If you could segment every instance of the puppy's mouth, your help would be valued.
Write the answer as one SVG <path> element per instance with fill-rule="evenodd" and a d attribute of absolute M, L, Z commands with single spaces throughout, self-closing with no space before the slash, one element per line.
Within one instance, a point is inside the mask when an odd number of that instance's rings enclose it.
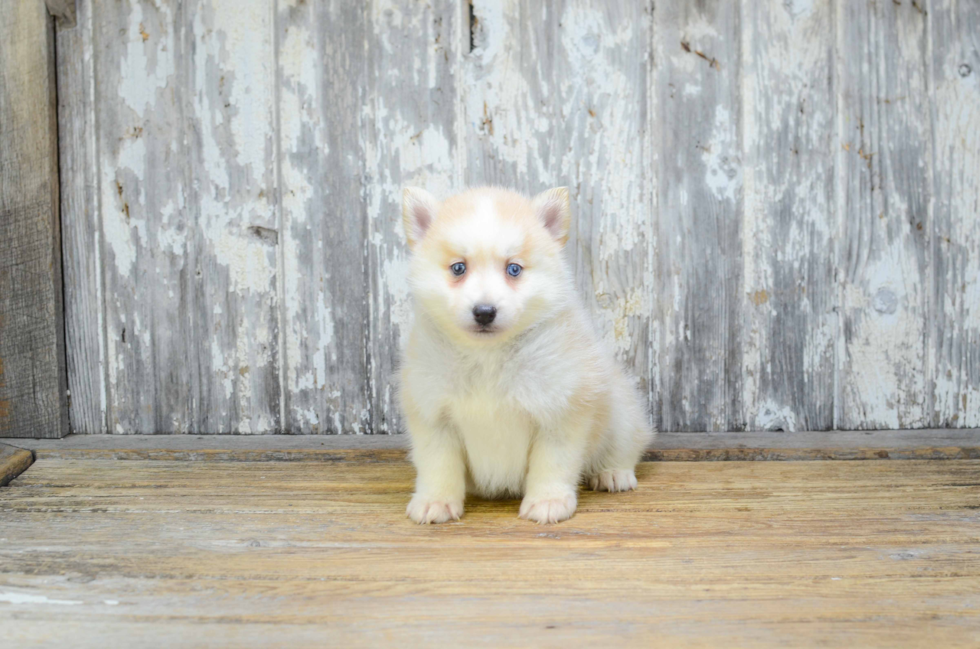
<path fill-rule="evenodd" d="M 492 336 L 499 332 L 499 329 L 493 325 L 475 325 L 470 328 L 470 332 L 479 337 L 487 337 Z"/>

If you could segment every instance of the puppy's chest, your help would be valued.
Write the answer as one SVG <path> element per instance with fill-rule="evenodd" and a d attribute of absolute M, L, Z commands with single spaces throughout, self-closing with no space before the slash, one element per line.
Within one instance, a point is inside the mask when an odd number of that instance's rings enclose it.
<path fill-rule="evenodd" d="M 467 463 L 475 490 L 485 496 L 514 495 L 522 493 L 527 465 L 527 459 L 534 428 L 532 420 L 519 406 L 505 395 L 488 391 L 475 391 L 452 399 L 449 404 L 449 415 L 466 451 Z"/>

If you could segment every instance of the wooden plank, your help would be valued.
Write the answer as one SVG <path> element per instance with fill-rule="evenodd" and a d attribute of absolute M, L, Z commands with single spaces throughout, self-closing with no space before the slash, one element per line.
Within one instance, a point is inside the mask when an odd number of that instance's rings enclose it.
<path fill-rule="evenodd" d="M 744 430 L 742 383 L 742 310 L 745 303 L 742 254 L 742 127 L 738 69 L 742 48 L 739 4 L 713 1 L 695 3 L 674 1 L 657 4 L 654 14 L 654 58 L 658 63 L 654 80 L 655 175 L 658 195 L 657 246 L 657 294 L 661 310 L 660 347 L 661 430 L 682 431 Z"/>
<path fill-rule="evenodd" d="M 838 20 L 838 132 L 841 147 L 838 151 L 840 227 L 837 264 L 841 294 L 842 328 L 838 358 L 839 386 L 837 426 L 844 428 L 924 428 L 931 419 L 928 343 L 929 266 L 931 262 L 929 205 L 932 197 L 931 125 L 928 102 L 927 13 L 920 3 L 877 2 L 873 3 L 838 1 L 836 9 Z"/>
<path fill-rule="evenodd" d="M 277 194 L 275 113 L 277 92 L 274 39 L 274 14 L 267 0 L 201 0 L 181 4 L 185 51 L 190 55 L 187 94 L 194 132 L 188 152 L 198 213 L 197 251 L 202 277 L 194 292 L 194 312 L 200 320 L 196 352 L 211 360 L 202 364 L 202 421 L 197 430 L 205 432 L 268 433 L 280 430 L 278 251 L 279 216 L 275 198 Z"/>
<path fill-rule="evenodd" d="M 364 431 L 376 434 L 401 432 L 404 428 L 398 410 L 394 385 L 398 356 L 409 331 L 413 311 L 407 281 L 408 252 L 400 217 L 403 186 L 420 186 L 439 197 L 451 196 L 455 184 L 456 158 L 460 153 L 456 137 L 456 81 L 454 73 L 461 43 L 456 1 L 445 0 L 427 3 L 411 3 L 377 0 L 369 3 L 369 27 L 366 52 L 367 80 L 364 109 L 365 185 L 370 307 L 370 332 L 368 354 L 370 377 L 370 426 Z"/>
<path fill-rule="evenodd" d="M 0 444 L 0 488 L 8 484 L 26 470 L 34 461 L 33 455 L 30 451 L 2 444 Z"/>
<path fill-rule="evenodd" d="M 57 30 L 58 132 L 62 239 L 64 268 L 64 298 L 68 385 L 71 396 L 69 403 L 70 428 L 73 433 L 97 434 L 106 432 L 105 304 L 103 297 L 103 246 L 99 200 L 94 61 L 91 4 L 82 0 L 77 8 L 80 27 Z"/>
<path fill-rule="evenodd" d="M 462 83 L 459 88 L 461 143 L 465 148 L 462 163 L 462 182 L 464 186 L 501 185 L 530 195 L 553 186 L 565 184 L 559 169 L 550 163 L 557 151 L 551 148 L 550 130 L 557 125 L 554 81 L 556 8 L 546 3 L 527 3 L 511 0 L 500 2 L 476 0 L 470 3 L 469 50 L 461 64 Z"/>
<path fill-rule="evenodd" d="M 149 635 L 166 644 L 260 646 L 287 644 L 537 646 L 820 646 L 975 646 L 980 638 L 980 562 L 977 558 L 978 461 L 845 463 L 642 463 L 638 470 L 639 490 L 625 494 L 583 492 L 575 518 L 546 528 L 516 519 L 517 501 L 471 501 L 461 522 L 417 527 L 403 515 L 414 475 L 408 462 L 378 464 L 238 463 L 41 460 L 0 494 L 4 541 L 0 548 L 0 621 L 12 642 L 65 641 L 72 646 L 126 645 Z"/>
<path fill-rule="evenodd" d="M 604 5 L 586 0 L 570 0 L 556 3 L 472 2 L 471 51 L 463 57 L 460 118 L 466 150 L 464 178 L 467 185 L 500 184 L 532 195 L 554 186 L 569 186 L 574 219 L 565 254 L 575 271 L 577 285 L 602 337 L 637 377 L 642 393 L 652 396 L 655 355 L 651 346 L 653 295 L 648 289 L 653 276 L 653 248 L 647 82 L 650 64 L 650 8 L 640 3 Z"/>
<path fill-rule="evenodd" d="M 980 204 L 980 51 L 975 38 L 980 31 L 980 3 L 937 0 L 929 5 L 932 55 L 931 63 L 932 81 L 930 89 L 934 127 L 933 223 L 930 235 L 934 277 L 934 294 L 929 306 L 932 323 L 930 346 L 935 360 L 933 365 L 934 409 L 929 415 L 930 425 L 973 427 L 980 425 L 980 253 L 980 220 L 976 217 Z"/>
<path fill-rule="evenodd" d="M 264 0 L 246 3 L 204 0 L 190 4 L 135 2 L 128 5 L 92 0 L 96 75 L 100 89 L 97 112 L 102 230 L 107 252 L 104 258 L 108 378 L 108 429 L 114 432 L 270 432 L 279 428 L 277 254 L 278 215 L 275 208 L 274 137 L 275 76 L 272 19 Z"/>
<path fill-rule="evenodd" d="M 206 362 L 210 355 L 199 357 L 196 348 L 200 332 L 190 314 L 199 265 L 196 255 L 197 211 L 190 195 L 189 161 L 184 138 L 186 66 L 192 62 L 183 49 L 183 27 L 172 3 L 153 5 L 149 2 L 116 3 L 88 0 L 92 16 L 93 68 L 98 91 L 95 97 L 96 165 L 102 257 L 106 376 L 106 429 L 115 433 L 150 433 L 198 429 L 203 380 L 198 362 Z"/>
<path fill-rule="evenodd" d="M 745 425 L 755 430 L 827 430 L 833 428 L 835 358 L 837 323 L 833 236 L 836 231 L 834 192 L 834 159 L 836 151 L 833 74 L 833 7 L 830 0 L 796 4 L 772 0 L 768 2 L 742 2 L 742 65 L 739 71 L 742 86 L 744 214 L 742 261 L 744 265 L 742 387 Z"/>
<path fill-rule="evenodd" d="M 819 432 L 805 435 L 764 432 L 722 433 L 661 433 L 647 450 L 646 459 L 664 461 L 716 461 L 900 459 L 963 459 L 980 457 L 980 429 L 948 429 L 944 430 Z M 326 436 L 319 435 L 257 436 L 72 435 L 62 440 L 0 440 L 36 452 L 39 458 L 91 458 L 211 461 L 390 461 L 404 459 L 408 446 L 407 437 L 398 435 Z"/>
<path fill-rule="evenodd" d="M 652 69 L 650 3 L 598 3 L 591 0 L 569 0 L 556 6 L 549 25 L 555 53 L 554 68 L 546 83 L 553 91 L 553 112 L 545 140 L 551 149 L 541 151 L 556 183 L 569 186 L 575 223 L 565 253 L 574 267 L 578 287 L 603 339 L 638 381 L 640 390 L 656 409 L 655 351 L 652 345 L 655 295 L 651 289 L 654 275 L 654 238 L 652 209 L 651 146 L 648 83 Z"/>
<path fill-rule="evenodd" d="M 278 133 L 282 222 L 281 253 L 283 266 L 282 313 L 284 416 L 284 431 L 291 433 L 354 433 L 370 431 L 371 379 L 369 359 L 371 269 L 368 264 L 367 213 L 363 198 L 365 165 L 363 141 L 363 111 L 367 83 L 365 53 L 369 27 L 364 5 L 336 0 L 322 3 L 284 0 L 277 1 Z"/>
<path fill-rule="evenodd" d="M 68 433 L 67 385 L 65 360 L 58 178 L 56 96 L 53 25 L 43 3 L 3 0 L 0 9 L 4 19 L 0 25 L 0 435 L 18 437 L 60 437 Z"/>

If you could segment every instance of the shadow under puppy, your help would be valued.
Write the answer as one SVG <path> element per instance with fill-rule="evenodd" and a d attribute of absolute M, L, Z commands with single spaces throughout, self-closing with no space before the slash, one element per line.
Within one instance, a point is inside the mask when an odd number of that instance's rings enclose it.
<path fill-rule="evenodd" d="M 575 290 L 572 273 L 562 254 L 571 219 L 567 188 L 551 189 L 531 199 L 500 188 L 475 188 L 440 202 L 423 189 L 406 188 L 403 193 L 403 221 L 412 255 L 409 278 L 416 316 L 402 362 L 399 396 L 411 439 L 411 457 L 417 471 L 416 491 L 407 508 L 408 517 L 419 523 L 439 523 L 460 518 L 467 492 L 490 498 L 523 496 L 519 517 L 545 524 L 570 518 L 576 509 L 578 485 L 583 479 L 595 490 L 622 491 L 636 488 L 635 465 L 652 435 L 640 397 L 610 353 L 601 346 Z"/>

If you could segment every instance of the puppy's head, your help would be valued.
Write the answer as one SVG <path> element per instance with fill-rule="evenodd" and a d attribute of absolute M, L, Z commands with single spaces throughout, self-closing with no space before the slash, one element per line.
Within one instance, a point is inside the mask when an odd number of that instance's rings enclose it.
<path fill-rule="evenodd" d="M 403 190 L 403 221 L 408 243 L 413 252 L 410 270 L 410 284 L 418 307 L 452 337 L 468 344 L 490 344 L 511 338 L 560 309 L 568 298 L 570 281 L 560 252 L 567 240 L 570 221 L 569 195 L 566 188 L 551 189 L 530 200 L 516 193 L 496 188 L 473 189 L 438 203 L 431 194 L 417 187 Z"/>

